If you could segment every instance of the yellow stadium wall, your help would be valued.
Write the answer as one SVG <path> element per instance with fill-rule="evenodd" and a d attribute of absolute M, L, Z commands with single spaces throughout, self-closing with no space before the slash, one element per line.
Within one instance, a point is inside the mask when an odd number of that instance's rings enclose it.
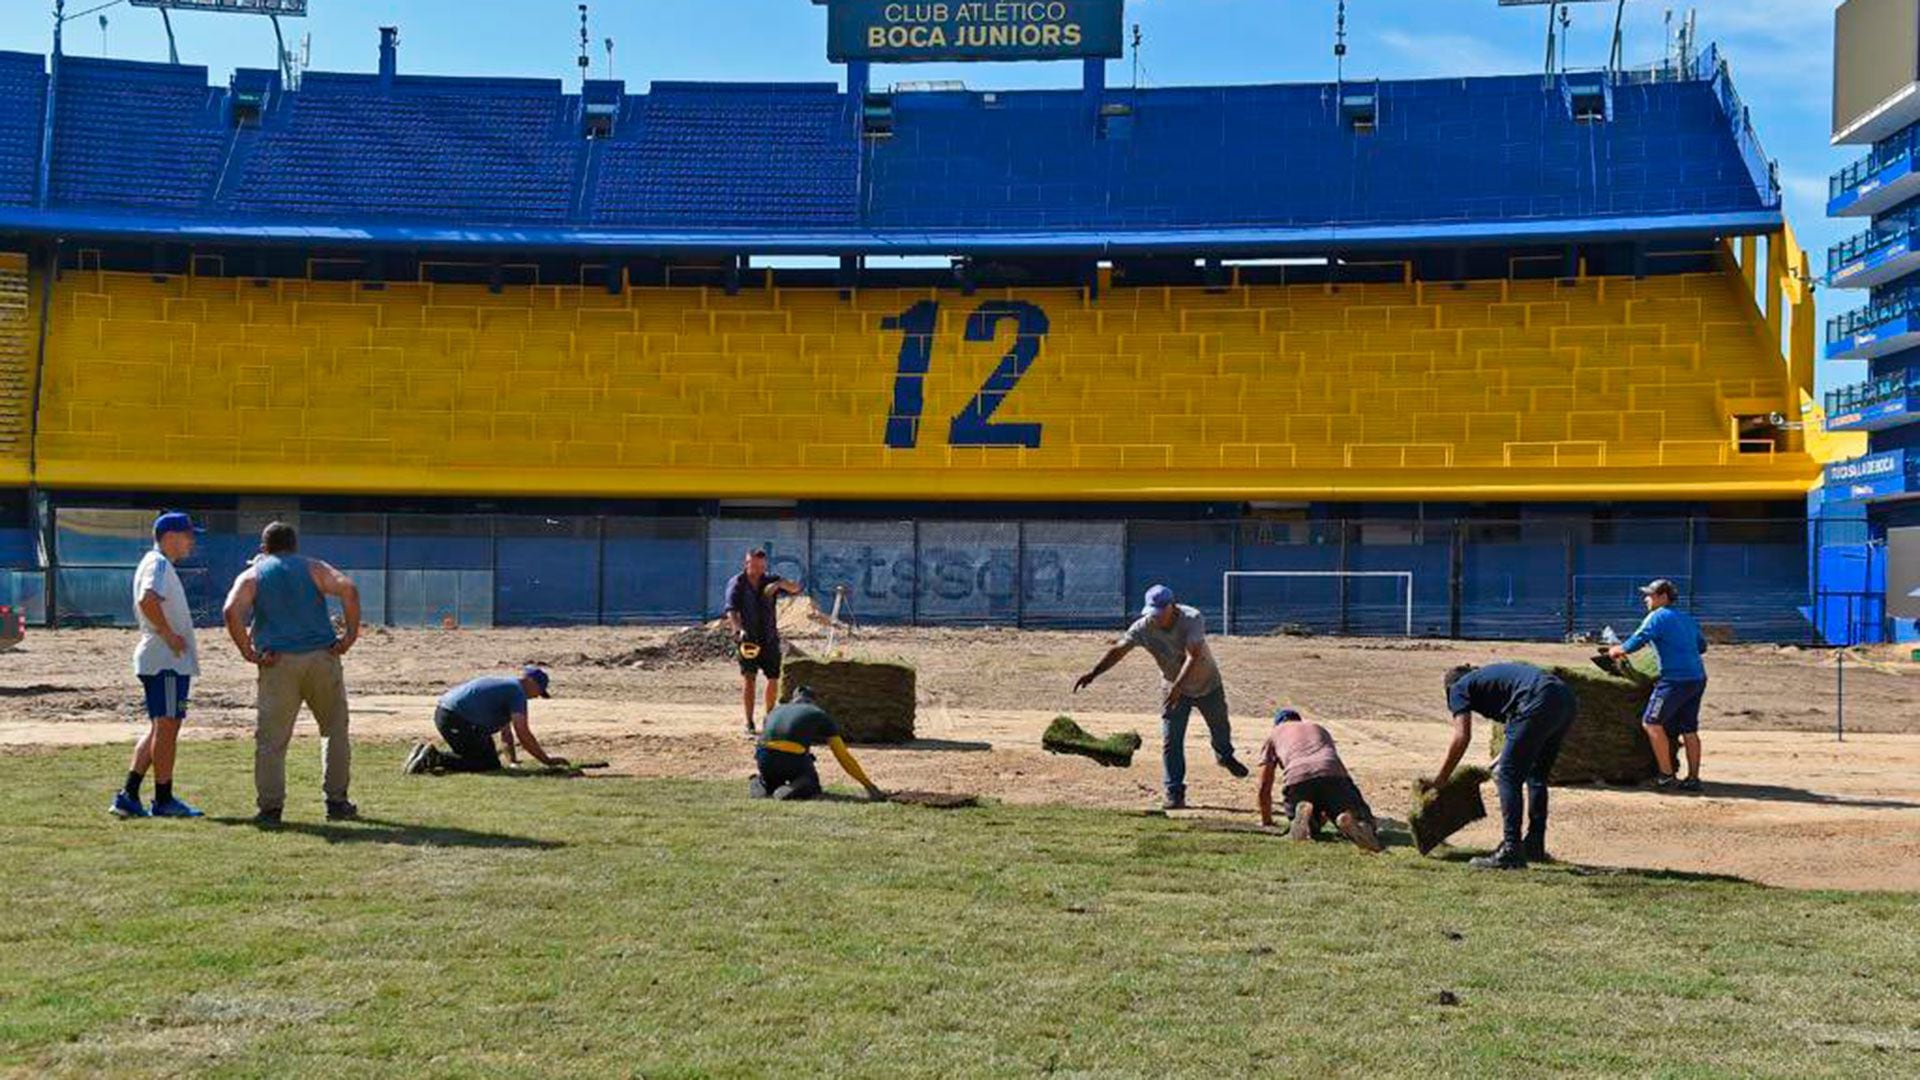
<path fill-rule="evenodd" d="M 245 492 L 730 497 L 1207 500 L 1800 498 L 1818 473 L 1803 449 L 1741 454 L 1732 429 L 1734 412 L 1799 413 L 1799 394 L 1739 271 L 1712 274 L 1542 282 L 1108 290 L 1096 301 L 1073 289 L 953 291 L 863 290 L 847 301 L 831 290 L 629 290 L 388 284 L 68 273 L 55 288 L 38 439 L 38 482 L 49 486 Z M 1038 425 L 1034 447 L 966 445 L 1010 429 L 953 423 L 1023 348 L 1032 362 L 992 412 L 990 425 Z M 906 448 L 899 379 L 926 351 L 915 445 Z M 909 336 L 891 321 L 933 303 L 932 334 Z"/>

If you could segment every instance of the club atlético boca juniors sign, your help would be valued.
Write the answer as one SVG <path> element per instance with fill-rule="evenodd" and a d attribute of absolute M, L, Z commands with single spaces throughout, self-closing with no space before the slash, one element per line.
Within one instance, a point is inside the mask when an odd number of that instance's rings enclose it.
<path fill-rule="evenodd" d="M 942 61 L 993 61 L 1117 57 L 1123 56 L 1124 0 L 826 0 L 829 10 L 829 58 L 835 62 L 862 60 L 895 63 Z"/>

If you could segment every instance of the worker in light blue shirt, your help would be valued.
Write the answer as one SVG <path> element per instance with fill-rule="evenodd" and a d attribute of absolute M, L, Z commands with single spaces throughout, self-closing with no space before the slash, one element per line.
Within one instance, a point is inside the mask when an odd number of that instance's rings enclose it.
<path fill-rule="evenodd" d="M 1661 670 L 1642 719 L 1660 771 L 1655 787 L 1692 793 L 1703 789 L 1699 779 L 1701 745 L 1698 733 L 1701 703 L 1708 680 L 1702 659 L 1709 646 L 1698 624 L 1691 616 L 1674 608 L 1678 592 L 1671 580 L 1659 579 L 1641 589 L 1648 613 L 1640 627 L 1627 640 L 1609 651 L 1617 661 L 1651 644 L 1659 657 Z M 1673 741 L 1684 745 L 1689 775 L 1683 780 L 1676 780 Z"/>

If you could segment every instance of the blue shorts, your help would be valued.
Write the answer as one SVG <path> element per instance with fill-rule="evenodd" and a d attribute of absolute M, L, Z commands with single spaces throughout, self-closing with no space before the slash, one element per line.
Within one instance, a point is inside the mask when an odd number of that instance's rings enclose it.
<path fill-rule="evenodd" d="M 1707 680 L 1670 680 L 1662 679 L 1656 682 L 1643 717 L 1643 725 L 1650 727 L 1662 727 L 1668 735 L 1676 737 L 1695 734 L 1699 731 L 1701 705 Z"/>
<path fill-rule="evenodd" d="M 163 671 L 154 675 L 139 675 L 143 687 L 148 719 L 184 719 L 187 711 L 191 677 L 171 671 Z"/>

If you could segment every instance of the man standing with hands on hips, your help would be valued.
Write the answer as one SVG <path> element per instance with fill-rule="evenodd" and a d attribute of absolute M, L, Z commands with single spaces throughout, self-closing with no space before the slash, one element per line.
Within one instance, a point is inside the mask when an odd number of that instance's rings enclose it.
<path fill-rule="evenodd" d="M 350 776 L 349 707 L 340 658 L 354 646 L 360 629 L 361 605 L 358 587 L 345 575 L 323 561 L 298 555 L 298 536 L 292 525 L 275 521 L 263 529 L 260 555 L 235 581 L 224 608 L 225 626 L 243 658 L 258 667 L 255 774 L 259 825 L 278 825 L 284 808 L 286 755 L 301 704 L 308 705 L 321 731 L 326 815 L 329 821 L 351 820 L 359 813 L 348 797 Z M 341 599 L 345 629 L 337 635 L 328 610 L 327 597 Z"/>
<path fill-rule="evenodd" d="M 1092 684 L 1136 647 L 1143 647 L 1151 654 L 1163 673 L 1161 709 L 1166 810 L 1186 809 L 1186 766 L 1184 740 L 1191 714 L 1197 707 L 1205 720 L 1217 763 L 1238 779 L 1250 775 L 1247 767 L 1236 759 L 1231 739 L 1229 712 L 1221 675 L 1205 636 L 1204 619 L 1198 609 L 1176 603 L 1173 591 L 1163 584 L 1148 589 L 1142 614 L 1091 671 L 1075 682 L 1074 693 Z"/>
<path fill-rule="evenodd" d="M 117 792 L 109 811 L 121 819 L 152 817 L 198 818 L 202 812 L 175 797 L 172 786 L 178 735 L 186 715 L 190 681 L 199 674 L 196 639 L 191 610 L 175 566 L 193 553 L 197 530 L 187 513 L 169 513 L 158 516 L 153 524 L 154 547 L 145 554 L 134 573 L 133 602 L 141 636 L 134 655 L 135 673 L 142 685 L 149 728 L 137 744 L 123 790 Z M 155 790 L 151 810 L 141 805 L 140 788 L 149 767 L 154 772 Z"/>

